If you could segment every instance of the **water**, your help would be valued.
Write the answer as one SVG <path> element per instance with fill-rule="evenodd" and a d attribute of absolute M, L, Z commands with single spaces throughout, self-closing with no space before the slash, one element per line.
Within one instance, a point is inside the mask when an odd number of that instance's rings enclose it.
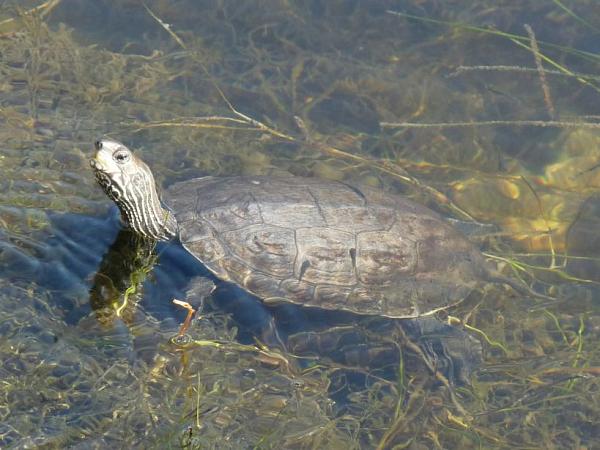
<path fill-rule="evenodd" d="M 263 1 L 156 1 L 147 3 L 64 0 L 44 3 L 35 13 L 27 12 L 41 2 L 2 2 L 0 8 L 0 371 L 0 447 L 162 448 L 184 446 L 218 448 L 433 448 L 596 448 L 598 440 L 599 255 L 598 161 L 598 39 L 600 16 L 594 2 L 455 2 Z M 291 174 L 341 180 L 410 196 L 454 219 L 505 273 L 556 299 L 548 302 L 523 296 L 497 284 L 437 320 L 455 324 L 427 331 L 403 328 L 417 342 L 398 344 L 402 332 L 387 322 L 365 323 L 340 315 L 283 307 L 272 309 L 229 285 L 211 293 L 206 270 L 174 243 L 148 249 L 121 230 L 117 213 L 96 184 L 88 164 L 94 139 L 107 134 L 140 151 L 162 186 L 201 175 Z M 186 346 L 172 343 L 187 313 L 171 303 L 172 298 L 186 299 L 204 311 L 187 332 L 191 340 Z M 541 78 L 525 23 L 533 29 L 546 75 Z M 468 359 L 455 341 L 483 351 Z M 439 371 L 433 375 L 428 358 L 438 358 Z M 552 126 L 535 126 L 522 121 L 552 121 Z M 458 376 L 442 366 L 457 363 Z"/>

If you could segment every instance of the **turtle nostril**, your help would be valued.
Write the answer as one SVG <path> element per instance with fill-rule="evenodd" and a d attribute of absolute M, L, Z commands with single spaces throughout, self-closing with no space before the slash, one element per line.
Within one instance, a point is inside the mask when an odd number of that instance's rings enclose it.
<path fill-rule="evenodd" d="M 95 145 L 95 149 L 97 150 L 101 150 L 103 146 L 103 144 L 101 140 L 97 140 L 94 145 Z"/>

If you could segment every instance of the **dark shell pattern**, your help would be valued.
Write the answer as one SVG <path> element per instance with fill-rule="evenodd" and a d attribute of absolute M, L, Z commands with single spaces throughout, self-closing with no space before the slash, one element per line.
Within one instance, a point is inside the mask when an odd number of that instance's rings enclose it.
<path fill-rule="evenodd" d="M 402 197 L 367 188 L 358 189 L 342 183 L 306 178 L 233 177 L 229 178 L 205 177 L 175 184 L 166 191 L 164 201 L 177 217 L 181 243 L 220 279 L 236 283 L 258 296 L 265 302 L 291 302 L 308 306 L 366 314 L 402 318 L 426 315 L 457 304 L 467 296 L 484 276 L 485 261 L 478 250 L 462 235 L 431 210 Z"/>

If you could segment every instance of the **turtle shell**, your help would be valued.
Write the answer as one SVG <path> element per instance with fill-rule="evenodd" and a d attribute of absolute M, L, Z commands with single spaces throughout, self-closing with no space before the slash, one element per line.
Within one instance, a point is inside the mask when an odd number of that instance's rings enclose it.
<path fill-rule="evenodd" d="M 267 302 L 289 302 L 309 306 L 365 314 L 404 318 L 426 315 L 454 305 L 463 300 L 484 276 L 485 263 L 479 251 L 462 235 L 434 212 L 405 198 L 366 188 L 360 190 L 342 183 L 303 178 L 232 177 L 228 178 L 205 177 L 175 184 L 168 189 L 164 199 L 177 218 L 181 244 L 220 279 L 236 283 Z"/>

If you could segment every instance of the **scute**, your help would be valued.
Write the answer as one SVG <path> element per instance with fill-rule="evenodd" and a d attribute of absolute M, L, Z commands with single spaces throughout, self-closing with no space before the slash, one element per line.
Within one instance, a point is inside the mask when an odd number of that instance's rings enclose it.
<path fill-rule="evenodd" d="M 207 238 L 186 243 L 186 247 L 193 255 L 202 255 L 202 259 L 206 264 L 216 262 L 222 259 L 226 254 L 225 250 L 218 239 L 210 237 Z"/>
<path fill-rule="evenodd" d="M 356 263 L 359 281 L 367 285 L 390 285 L 396 281 L 413 276 L 417 268 L 418 258 L 417 243 L 402 235 L 386 231 L 382 232 L 363 232 L 358 235 Z"/>
<path fill-rule="evenodd" d="M 388 228 L 393 222 L 395 215 L 391 211 L 386 215 L 384 211 L 382 214 L 375 214 L 370 208 L 353 206 L 347 207 L 333 207 L 326 208 L 321 208 L 327 224 L 333 228 L 355 232 L 374 230 L 383 230 Z"/>
<path fill-rule="evenodd" d="M 351 256 L 351 250 L 356 248 L 355 234 L 333 228 L 314 227 L 312 228 L 301 228 L 296 231 L 296 244 L 298 248 L 298 257 L 296 263 L 295 273 L 298 278 L 314 284 L 324 283 L 345 286 L 354 285 L 357 281 L 353 260 Z"/>
<path fill-rule="evenodd" d="M 483 277 L 485 264 L 481 255 L 466 239 L 434 212 L 405 198 L 366 188 L 360 190 L 341 183 L 293 177 L 285 178 L 248 177 L 220 178 L 207 177 L 176 184 L 167 190 L 165 199 L 178 219 L 181 243 L 218 276 L 236 283 L 267 301 L 285 301 L 328 309 L 348 310 L 356 313 L 394 317 L 415 317 L 429 314 L 461 302 Z"/>
<path fill-rule="evenodd" d="M 238 229 L 252 225 L 261 224 L 262 220 L 259 208 L 257 202 L 251 194 L 243 193 L 233 193 L 232 195 L 224 199 L 222 203 L 208 209 L 197 210 L 200 216 L 221 232 L 225 232 Z"/>
<path fill-rule="evenodd" d="M 294 262 L 296 258 L 296 251 L 294 231 L 289 229 L 265 224 L 259 224 L 250 226 L 237 230 L 223 233 L 223 238 L 232 251 L 257 271 L 265 272 L 276 278 L 285 278 L 294 275 Z"/>

